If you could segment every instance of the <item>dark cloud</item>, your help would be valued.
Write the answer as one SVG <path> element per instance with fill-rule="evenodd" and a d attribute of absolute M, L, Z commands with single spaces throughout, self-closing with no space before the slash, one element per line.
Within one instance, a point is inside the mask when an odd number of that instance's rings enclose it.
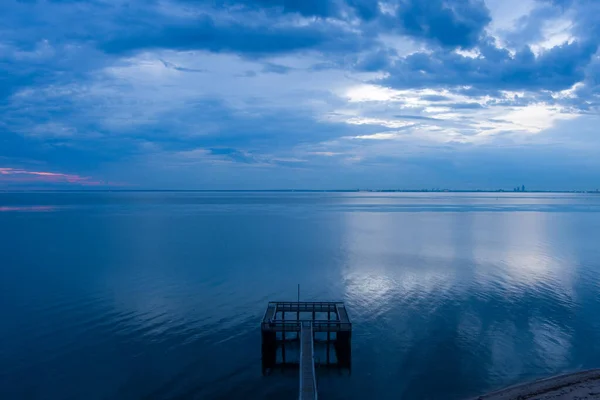
<path fill-rule="evenodd" d="M 582 37 L 589 38 L 589 40 L 593 40 L 598 41 L 598 37 L 600 34 L 600 2 L 596 0 L 580 0 L 578 1 L 573 1 L 574 15 L 573 22 L 575 25 L 574 33 Z"/>
<path fill-rule="evenodd" d="M 378 1 L 366 0 L 346 0 L 346 2 L 357 14 L 361 18 L 365 20 L 372 20 L 380 15 L 379 6 Z"/>
<path fill-rule="evenodd" d="M 488 96 L 497 98 L 502 97 L 502 91 L 497 88 L 484 87 L 472 86 L 461 86 L 453 88 L 453 91 L 457 94 L 469 97 L 475 97 Z"/>
<path fill-rule="evenodd" d="M 542 41 L 544 38 L 544 31 L 547 27 L 547 22 L 559 17 L 565 13 L 566 5 L 557 5 L 558 1 L 551 1 L 541 0 L 531 12 L 518 19 L 515 23 L 515 27 L 509 31 L 504 31 L 502 35 L 504 40 L 508 46 L 515 48 L 519 48 L 523 46 Z"/>
<path fill-rule="evenodd" d="M 421 96 L 421 99 L 432 102 L 436 102 L 447 101 L 451 100 L 448 96 L 438 95 L 424 95 L 426 96 Z"/>
<path fill-rule="evenodd" d="M 379 82 L 391 86 L 400 88 L 421 87 L 443 87 L 472 86 L 484 91 L 509 90 L 529 90 L 533 91 L 546 90 L 554 91 L 566 89 L 585 78 L 585 69 L 597 49 L 597 44 L 590 42 L 574 42 L 555 47 L 536 57 L 528 46 L 522 49 L 513 56 L 506 50 L 484 50 L 492 56 L 472 58 L 448 51 L 437 51 L 431 54 L 419 52 L 411 55 L 399 61 L 389 70 L 390 76 Z"/>
<path fill-rule="evenodd" d="M 10 46 L 0 49 L 0 102 L 20 89 L 27 87 L 35 87 L 42 85 L 67 83 L 88 78 L 91 72 L 110 63 L 102 53 L 86 47 L 69 46 L 62 44 L 58 45 L 42 42 L 27 52 Z"/>
<path fill-rule="evenodd" d="M 453 109 L 461 110 L 476 109 L 480 109 L 484 107 L 481 104 L 473 102 L 474 103 L 443 103 L 438 105 L 446 107 Z"/>
<path fill-rule="evenodd" d="M 240 76 L 249 78 L 256 77 L 258 75 L 255 71 L 249 70 L 247 71 L 246 71 L 242 74 L 237 76 Z"/>
<path fill-rule="evenodd" d="M 291 27 L 276 28 L 272 29 L 268 27 L 251 27 L 239 24 L 231 24 L 226 26 L 218 24 L 208 15 L 185 25 L 170 25 L 157 29 L 150 29 L 124 35 L 120 33 L 100 45 L 102 49 L 110 53 L 123 53 L 138 50 L 157 48 L 165 48 L 181 50 L 200 49 L 218 52 L 226 51 L 248 53 L 277 53 L 314 47 L 327 40 L 327 36 L 317 30 Z"/>
<path fill-rule="evenodd" d="M 210 0 L 206 1 L 190 0 L 185 0 L 191 2 L 212 4 L 221 7 L 241 6 L 247 9 L 278 9 L 285 13 L 297 13 L 304 16 L 332 17 L 338 15 L 340 10 L 339 3 L 331 0 Z"/>
<path fill-rule="evenodd" d="M 286 74 L 294 69 L 291 68 L 283 65 L 272 63 L 265 63 L 262 71 L 266 73 Z"/>
<path fill-rule="evenodd" d="M 398 118 L 399 119 L 420 120 L 424 120 L 435 121 L 439 120 L 436 118 L 418 115 L 395 115 L 394 117 Z"/>
<path fill-rule="evenodd" d="M 343 63 L 338 62 L 338 60 L 331 60 L 333 61 L 321 62 L 311 65 L 309 69 L 313 71 L 323 71 L 342 68 L 345 67 Z"/>
<path fill-rule="evenodd" d="M 119 5 L 107 7 L 106 3 L 98 1 L 79 1 L 75 2 L 39 1 L 23 2 L 15 0 L 0 1 L 0 13 L 2 20 L 0 31 L 0 101 L 25 87 L 35 87 L 47 85 L 59 85 L 65 83 L 85 80 L 96 70 L 114 63 L 113 59 L 94 48 L 94 41 L 119 27 L 115 20 L 125 10 Z M 144 19 L 147 13 L 133 5 L 128 9 L 135 14 L 137 19 Z"/>
<path fill-rule="evenodd" d="M 331 24 L 316 21 L 309 24 L 300 26 L 291 24 L 281 25 L 271 25 L 267 23 L 260 25 L 248 25 L 237 22 L 217 22 L 211 16 L 205 15 L 197 19 L 183 23 L 169 23 L 158 29 L 143 27 L 128 33 L 118 32 L 111 38 L 98 44 L 104 51 L 116 54 L 155 48 L 165 48 L 179 50 L 201 49 L 216 52 L 230 52 L 256 56 L 283 53 L 308 49 L 319 49 L 333 53 L 346 52 L 354 52 L 364 46 L 364 40 L 358 35 L 349 31 L 340 30 Z"/>
<path fill-rule="evenodd" d="M 482 0 L 399 0 L 397 18 L 403 32 L 411 36 L 431 41 L 447 47 L 457 47 L 470 48 L 477 44 L 485 28 L 492 21 L 489 12 Z"/>
<path fill-rule="evenodd" d="M 366 20 L 371 20 L 380 15 L 378 2 L 371 0 L 179 0 L 181 1 L 206 4 L 219 7 L 241 7 L 247 10 L 261 10 L 278 11 L 284 13 L 295 13 L 306 17 L 335 18 L 340 18 L 344 12 L 351 12 L 361 19 Z"/>
<path fill-rule="evenodd" d="M 171 69 L 182 72 L 199 72 L 203 73 L 208 71 L 204 69 L 199 69 L 183 67 L 170 62 L 161 59 L 160 61 L 162 62 L 165 67 Z"/>
<path fill-rule="evenodd" d="M 354 69 L 361 71 L 366 71 L 370 72 L 383 70 L 388 68 L 397 56 L 396 51 L 392 49 L 381 49 L 376 51 L 370 52 L 364 56 L 355 64 Z"/>
<path fill-rule="evenodd" d="M 226 159 L 236 162 L 250 164 L 255 164 L 261 162 L 258 158 L 247 152 L 232 148 L 211 148 L 209 150 L 210 154 L 216 156 L 220 156 Z"/>
<path fill-rule="evenodd" d="M 582 110 L 587 113 L 597 114 L 600 110 L 600 57 L 595 57 L 586 70 L 586 79 L 575 89 L 575 97 L 563 100 L 563 104 L 578 110 Z"/>
<path fill-rule="evenodd" d="M 572 22 L 571 32 L 581 38 L 597 41 L 597 37 L 600 33 L 600 2 L 596 0 L 538 0 L 538 7 L 528 15 L 522 18 L 520 22 L 522 26 L 516 31 L 517 36 L 524 27 L 534 32 L 540 31 L 546 22 L 553 17 L 558 17 L 565 16 Z M 515 37 L 514 33 L 511 38 Z"/>

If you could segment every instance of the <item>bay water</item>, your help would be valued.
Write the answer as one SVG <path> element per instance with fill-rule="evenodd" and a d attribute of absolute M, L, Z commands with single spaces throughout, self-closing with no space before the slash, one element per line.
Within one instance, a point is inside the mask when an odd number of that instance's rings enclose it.
<path fill-rule="evenodd" d="M 600 194 L 511 193 L 223 192 L 0 192 L 0 399 L 271 399 L 296 398 L 298 387 L 297 371 L 261 376 L 260 321 L 269 300 L 295 300 L 300 283 L 302 301 L 344 300 L 353 323 L 351 374 L 318 369 L 318 386 L 321 399 L 462 399 L 504 386 L 564 372 L 600 367 Z"/>

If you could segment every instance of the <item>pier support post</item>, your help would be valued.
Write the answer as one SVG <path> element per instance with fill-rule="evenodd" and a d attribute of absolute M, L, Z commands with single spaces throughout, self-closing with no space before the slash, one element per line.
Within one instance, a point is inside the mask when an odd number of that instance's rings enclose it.
<path fill-rule="evenodd" d="M 328 366 L 330 363 L 330 344 L 331 338 L 330 340 L 331 334 L 330 330 L 330 326 L 328 323 L 327 335 L 326 354 L 326 362 Z M 327 321 L 330 322 L 330 315 L 331 313 L 328 308 L 327 317 Z"/>
<path fill-rule="evenodd" d="M 262 372 L 264 376 L 268 369 L 273 368 L 276 364 L 277 343 L 276 332 L 264 331 L 262 333 Z"/>
<path fill-rule="evenodd" d="M 285 311 L 283 311 L 282 314 L 283 329 L 282 334 L 282 362 L 284 366 L 286 361 L 285 346 L 286 337 L 285 322 Z"/>
<path fill-rule="evenodd" d="M 339 366 L 350 369 L 351 367 L 351 331 L 341 331 L 337 333 L 335 343 L 336 353 L 338 360 Z"/>

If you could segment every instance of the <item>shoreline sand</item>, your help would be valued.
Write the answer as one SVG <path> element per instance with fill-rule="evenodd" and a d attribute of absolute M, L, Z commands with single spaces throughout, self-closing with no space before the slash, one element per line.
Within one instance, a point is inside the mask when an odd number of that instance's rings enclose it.
<path fill-rule="evenodd" d="M 589 370 L 566 374 L 521 384 L 503 389 L 476 397 L 470 400 L 600 400 L 600 369 Z"/>

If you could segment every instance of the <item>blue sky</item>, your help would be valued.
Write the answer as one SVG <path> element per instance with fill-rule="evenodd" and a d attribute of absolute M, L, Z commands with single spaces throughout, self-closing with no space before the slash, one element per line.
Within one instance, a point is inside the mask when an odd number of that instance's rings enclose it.
<path fill-rule="evenodd" d="M 0 8 L 0 188 L 47 187 L 101 187 L 186 189 L 357 188 L 511 188 L 523 184 L 532 189 L 595 189 L 600 187 L 600 52 L 600 0 L 252 0 L 2 0 Z"/>

